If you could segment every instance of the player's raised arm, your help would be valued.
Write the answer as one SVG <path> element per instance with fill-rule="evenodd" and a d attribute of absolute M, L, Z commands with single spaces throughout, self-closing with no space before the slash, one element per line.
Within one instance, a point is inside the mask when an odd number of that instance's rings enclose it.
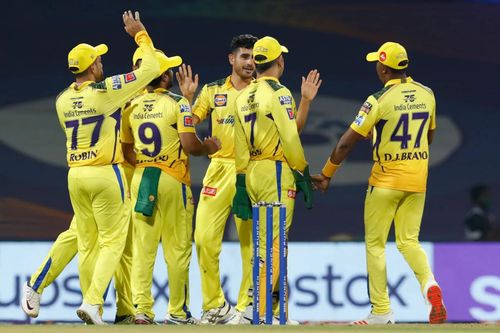
<path fill-rule="evenodd" d="M 190 65 L 182 64 L 176 73 L 176 78 L 178 82 L 182 95 L 188 100 L 191 105 L 193 104 L 194 96 L 198 87 L 199 82 L 199 78 L 198 74 L 193 75 L 192 69 Z"/>
<path fill-rule="evenodd" d="M 204 85 L 193 104 L 193 108 L 192 112 L 193 114 L 193 118 L 195 126 L 199 123 L 203 122 L 209 115 L 211 111 L 210 99 L 210 95 L 208 89 L 208 85 Z"/>
<path fill-rule="evenodd" d="M 140 19 L 139 12 L 135 12 L 134 16 L 131 11 L 126 11 L 123 15 L 124 30 L 133 38 L 142 51 L 142 62 L 139 68 L 131 72 L 112 76 L 105 79 L 106 90 L 109 96 L 109 102 L 115 106 L 120 107 L 128 101 L 144 88 L 147 84 L 160 74 L 160 67 L 155 54 L 153 43 L 144 26 Z"/>
<path fill-rule="evenodd" d="M 307 77 L 302 77 L 301 94 L 301 100 L 298 109 L 296 119 L 298 132 L 301 133 L 305 126 L 307 120 L 310 107 L 312 101 L 316 96 L 320 86 L 321 86 L 322 82 L 319 71 L 315 69 L 310 71 Z"/>

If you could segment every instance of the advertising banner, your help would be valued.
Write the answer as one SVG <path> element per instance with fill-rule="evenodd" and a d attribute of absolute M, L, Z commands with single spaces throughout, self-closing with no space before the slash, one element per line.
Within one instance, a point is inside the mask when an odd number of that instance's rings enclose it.
<path fill-rule="evenodd" d="M 435 274 L 442 288 L 445 302 L 448 312 L 449 320 L 454 321 L 500 321 L 500 243 L 460 243 L 444 244 L 436 243 L 434 247 L 434 264 Z"/>
<path fill-rule="evenodd" d="M 367 290 L 365 252 L 363 243 L 290 243 L 289 260 L 290 317 L 300 321 L 347 321 L 361 319 L 370 312 Z M 19 306 L 21 298 L 22 285 L 42 262 L 52 243 L 48 242 L 19 243 L 13 242 L 2 242 L 0 248 L 0 320 L 29 320 Z M 402 321 L 424 321 L 426 317 L 424 302 L 420 292 L 418 284 L 411 271 L 393 244 L 388 244 L 387 253 L 389 290 L 393 309 L 397 320 Z M 43 292 L 41 314 L 36 320 L 45 321 L 78 321 L 75 312 L 81 301 L 76 259 L 75 258 L 51 286 Z M 227 298 L 232 304 L 236 303 L 241 277 L 241 261 L 238 243 L 224 243 L 220 263 L 223 288 Z M 155 308 L 156 320 L 161 321 L 165 317 L 169 293 L 167 272 L 161 249 L 159 249 L 154 270 L 153 293 L 156 300 Z M 199 318 L 201 314 L 201 287 L 194 246 L 190 274 L 190 294 L 192 314 Z M 107 297 L 104 314 L 104 320 L 113 320 L 115 313 L 115 293 L 111 287 Z M 433 257 L 432 245 L 425 243 L 424 247 L 431 261 Z"/>

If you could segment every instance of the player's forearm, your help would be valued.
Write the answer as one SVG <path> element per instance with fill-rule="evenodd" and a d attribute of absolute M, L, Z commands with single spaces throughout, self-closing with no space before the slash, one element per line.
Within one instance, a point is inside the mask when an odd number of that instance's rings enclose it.
<path fill-rule="evenodd" d="M 298 132 L 301 133 L 304 128 L 307 121 L 309 111 L 311 103 L 311 101 L 307 99 L 302 97 L 298 108 L 296 121 L 297 127 Z"/>
<path fill-rule="evenodd" d="M 209 147 L 207 143 L 201 141 L 195 133 L 181 133 L 180 137 L 182 146 L 186 153 L 195 156 L 202 156 L 209 155 Z"/>
<path fill-rule="evenodd" d="M 359 140 L 363 139 L 363 137 L 352 129 L 348 129 L 342 136 L 330 155 L 330 160 L 334 165 L 340 165 L 347 157 L 355 145 Z"/>
<path fill-rule="evenodd" d="M 301 172 L 304 170 L 307 165 L 307 161 L 306 161 L 304 153 L 298 134 L 294 136 L 281 137 L 281 141 L 284 152 L 285 157 L 289 165 L 293 170 L 297 170 Z"/>
<path fill-rule="evenodd" d="M 208 149 L 206 145 L 202 143 L 198 138 L 195 142 L 194 140 L 190 145 L 184 147 L 185 151 L 189 154 L 195 156 L 199 156 L 208 155 Z"/>

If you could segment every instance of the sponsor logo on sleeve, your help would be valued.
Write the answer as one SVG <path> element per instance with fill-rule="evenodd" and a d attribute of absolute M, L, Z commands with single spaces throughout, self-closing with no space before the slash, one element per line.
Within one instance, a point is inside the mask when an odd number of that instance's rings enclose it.
<path fill-rule="evenodd" d="M 290 198 L 295 199 L 296 197 L 296 191 L 292 189 L 289 189 L 287 195 Z"/>
<path fill-rule="evenodd" d="M 281 105 L 292 105 L 292 97 L 287 95 L 288 96 L 279 96 L 279 101 Z"/>
<path fill-rule="evenodd" d="M 286 108 L 286 109 L 289 119 L 291 119 L 291 120 L 295 118 L 295 115 L 292 108 Z"/>
<path fill-rule="evenodd" d="M 216 196 L 217 188 L 210 187 L 208 186 L 204 186 L 202 191 L 202 195 L 212 196 Z"/>
<path fill-rule="evenodd" d="M 214 97 L 214 103 L 215 107 L 222 107 L 227 105 L 227 94 L 216 94 Z"/>
<path fill-rule="evenodd" d="M 354 121 L 354 124 L 358 125 L 356 126 L 361 126 L 363 123 L 365 119 L 365 116 L 361 114 L 359 115 L 357 115 Z"/>
<path fill-rule="evenodd" d="M 111 77 L 112 85 L 112 89 L 114 90 L 118 90 L 122 88 L 122 84 L 119 75 L 116 75 Z"/>
<path fill-rule="evenodd" d="M 193 123 L 193 119 L 192 116 L 184 116 L 184 126 L 187 127 L 194 127 Z"/>
<path fill-rule="evenodd" d="M 186 104 L 181 104 L 180 107 L 180 112 L 182 113 L 186 112 L 190 112 L 191 110 L 190 106 Z"/>
<path fill-rule="evenodd" d="M 125 84 L 132 82 L 136 80 L 136 76 L 134 72 L 130 72 L 126 74 L 124 74 L 124 80 Z"/>
<path fill-rule="evenodd" d="M 365 101 L 362 106 L 360 110 L 360 111 L 365 113 L 368 114 L 369 114 L 372 108 L 372 104 L 370 102 L 366 101 Z"/>

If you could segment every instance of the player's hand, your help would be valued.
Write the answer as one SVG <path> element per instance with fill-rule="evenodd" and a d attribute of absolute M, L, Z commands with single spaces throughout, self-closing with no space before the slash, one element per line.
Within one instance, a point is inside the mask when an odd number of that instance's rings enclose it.
<path fill-rule="evenodd" d="M 176 76 L 182 95 L 186 98 L 192 103 L 193 98 L 196 91 L 198 87 L 199 79 L 198 73 L 193 76 L 192 70 L 190 65 L 183 64 L 179 68 L 178 72 L 176 72 Z"/>
<path fill-rule="evenodd" d="M 317 175 L 312 175 L 311 178 L 313 185 L 314 189 L 317 190 L 321 191 L 323 193 L 328 189 L 330 181 L 330 178 L 327 177 L 322 174 L 315 174 Z"/>
<path fill-rule="evenodd" d="M 315 69 L 316 70 L 311 70 L 307 76 L 307 78 L 303 77 L 302 76 L 301 94 L 302 98 L 306 100 L 311 101 L 316 97 L 318 90 L 322 83 L 322 81 L 320 78 L 320 73 Z"/>
<path fill-rule="evenodd" d="M 217 137 L 213 136 L 215 137 L 205 138 L 204 140 L 204 144 L 207 148 L 208 154 L 213 154 L 222 148 L 220 140 Z"/>
<path fill-rule="evenodd" d="M 140 20 L 140 16 L 138 11 L 135 12 L 135 15 L 133 15 L 132 11 L 128 10 L 123 13 L 123 22 L 125 26 L 124 28 L 129 35 L 133 38 L 134 38 L 137 33 L 146 29 Z"/>

